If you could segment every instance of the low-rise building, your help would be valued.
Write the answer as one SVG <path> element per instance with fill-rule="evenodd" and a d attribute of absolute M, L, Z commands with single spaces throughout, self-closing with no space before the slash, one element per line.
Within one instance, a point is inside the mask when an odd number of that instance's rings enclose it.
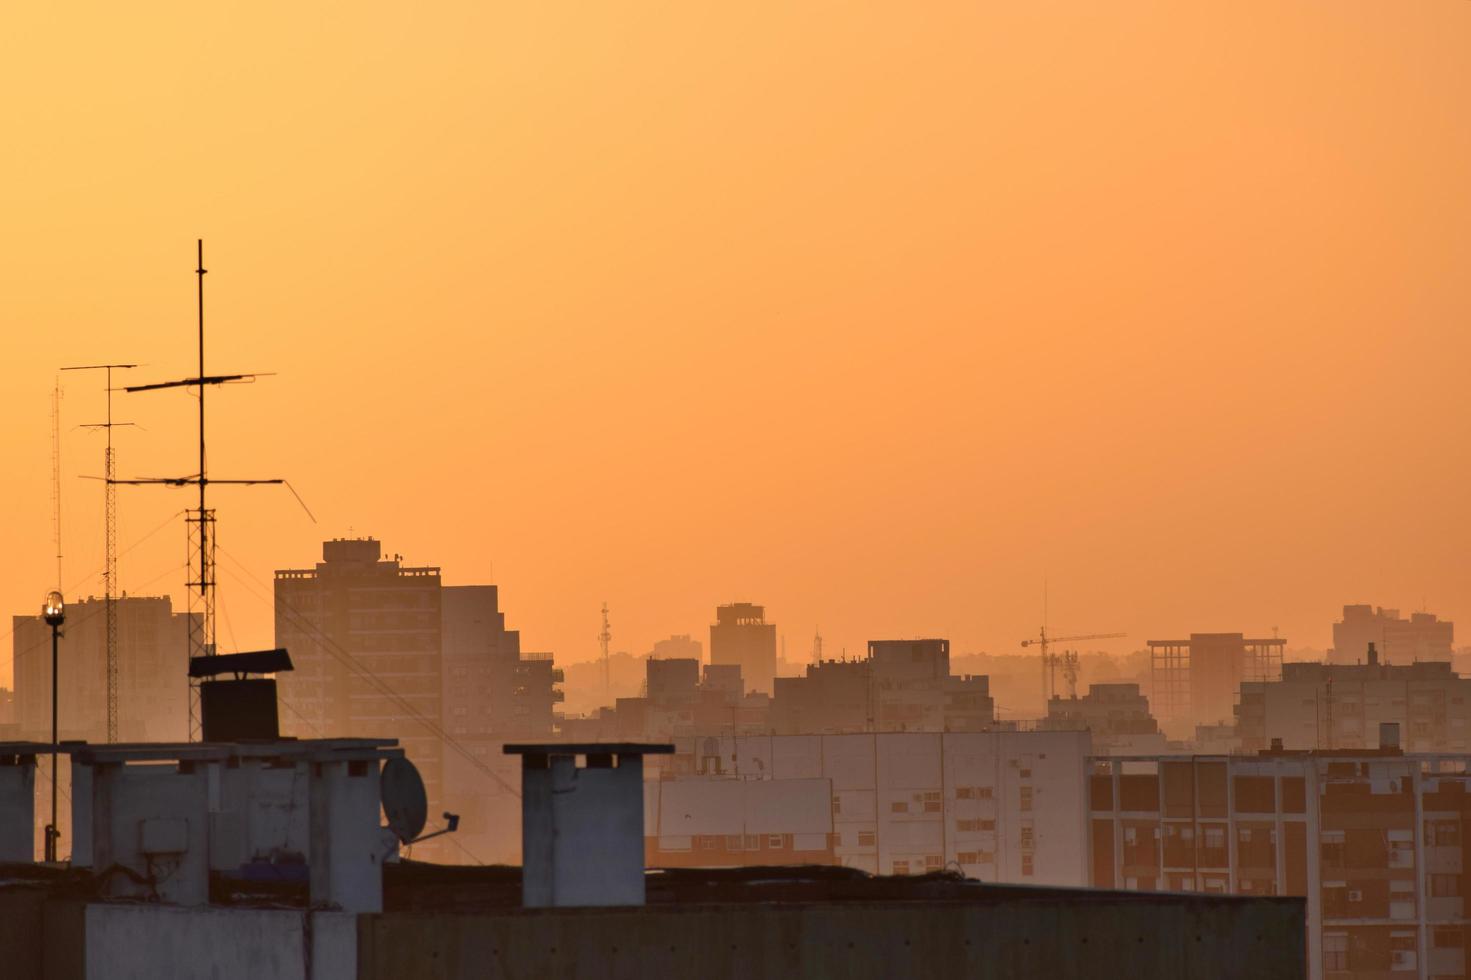
<path fill-rule="evenodd" d="M 1237 727 L 1242 751 L 1259 752 L 1278 740 L 1288 749 L 1348 750 L 1375 747 L 1381 723 L 1398 723 L 1405 750 L 1415 752 L 1454 752 L 1471 750 L 1471 678 L 1461 677 L 1444 661 L 1389 664 L 1370 649 L 1367 664 L 1331 664 L 1303 662 L 1285 663 L 1280 681 L 1242 683 Z"/>
<path fill-rule="evenodd" d="M 1092 733 L 1094 752 L 1109 755 L 1154 754 L 1166 751 L 1166 741 L 1149 709 L 1149 701 L 1140 691 L 1139 685 L 1132 683 L 1091 684 L 1088 693 L 1082 697 L 1054 697 L 1049 699 L 1047 717 L 1040 722 L 1039 729 L 1053 731 L 1082 730 Z"/>
<path fill-rule="evenodd" d="M 830 786 L 831 862 L 879 874 L 917 874 L 951 867 L 984 880 L 1077 886 L 1087 881 L 1083 791 L 1090 742 L 1087 732 L 1023 733 L 888 733 L 737 737 L 715 736 L 675 739 L 676 753 L 649 763 L 663 781 L 647 805 L 648 853 L 668 855 L 708 846 L 712 862 L 763 864 L 762 847 L 736 853 L 729 842 L 734 811 L 716 804 L 736 792 L 728 784 L 746 782 L 767 783 L 756 794 L 793 795 L 793 822 L 786 826 L 768 819 L 760 825 L 767 837 L 805 835 L 805 849 L 815 851 L 822 821 L 806 819 L 816 780 Z M 685 809 L 670 811 L 663 801 L 673 798 Z M 769 809 L 762 816 L 780 817 L 787 810 Z"/>

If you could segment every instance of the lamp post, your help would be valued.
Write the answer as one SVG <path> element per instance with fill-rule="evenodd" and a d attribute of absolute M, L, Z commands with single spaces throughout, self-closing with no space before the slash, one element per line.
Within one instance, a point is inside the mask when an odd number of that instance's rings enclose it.
<path fill-rule="evenodd" d="M 52 702 L 51 791 L 51 819 L 45 830 L 45 861 L 52 864 L 57 860 L 57 841 L 59 834 L 57 823 L 58 748 L 58 644 L 61 627 L 65 619 L 63 595 L 58 591 L 52 591 L 47 595 L 42 612 L 43 618 L 52 631 L 51 686 Z"/>

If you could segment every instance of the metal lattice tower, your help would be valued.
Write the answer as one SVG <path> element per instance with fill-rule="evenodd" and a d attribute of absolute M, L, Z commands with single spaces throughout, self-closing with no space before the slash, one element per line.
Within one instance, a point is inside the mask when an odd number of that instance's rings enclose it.
<path fill-rule="evenodd" d="M 63 371 L 102 370 L 106 372 L 106 421 L 82 426 L 88 428 L 105 430 L 106 440 L 104 459 L 104 586 L 107 742 L 118 742 L 118 699 L 119 679 L 118 629 L 116 602 L 118 590 L 117 560 L 116 461 L 112 432 L 114 427 L 134 424 L 114 422 L 112 411 L 112 373 L 114 369 L 132 369 L 138 364 L 112 364 L 88 365 L 62 368 Z"/>
<path fill-rule="evenodd" d="M 611 678 L 610 655 L 611 634 L 608 605 L 605 601 L 602 605 L 602 629 L 598 637 L 602 660 L 605 695 L 611 690 Z"/>

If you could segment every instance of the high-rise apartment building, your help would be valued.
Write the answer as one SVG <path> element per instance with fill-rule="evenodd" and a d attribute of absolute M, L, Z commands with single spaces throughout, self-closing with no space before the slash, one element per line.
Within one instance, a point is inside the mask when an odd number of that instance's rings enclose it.
<path fill-rule="evenodd" d="M 776 671 L 776 626 L 764 620 L 764 607 L 748 603 L 737 603 L 718 607 L 716 612 L 717 622 L 710 627 L 710 662 L 717 665 L 734 664 L 740 666 L 747 690 L 771 695 Z"/>
<path fill-rule="evenodd" d="M 1381 661 L 1396 664 L 1430 660 L 1451 661 L 1454 632 L 1453 623 L 1439 619 L 1433 614 L 1422 612 L 1412 613 L 1408 619 L 1400 618 L 1398 610 L 1373 607 L 1369 605 L 1345 605 L 1343 609 L 1343 619 L 1333 625 L 1333 648 L 1328 659 L 1333 663 L 1352 664 L 1365 662 L 1368 644 L 1374 644 Z"/>
<path fill-rule="evenodd" d="M 545 740 L 555 733 L 562 675 L 548 653 L 522 653 L 519 631 L 507 630 L 496 585 L 443 586 L 440 568 L 405 566 L 399 556 L 385 558 L 377 539 L 325 541 L 322 561 L 313 568 L 276 572 L 276 640 L 291 653 L 296 670 L 279 677 L 283 733 L 306 736 L 397 737 L 425 779 L 432 827 L 445 809 L 460 816 L 458 835 L 426 845 L 438 860 L 516 861 L 520 843 L 514 832 L 516 764 L 500 751 L 505 740 Z"/>
<path fill-rule="evenodd" d="M 175 612 L 169 597 L 123 596 L 115 599 L 118 637 L 118 736 L 121 741 L 186 741 L 189 735 L 188 644 L 189 614 Z M 106 604 L 104 598 L 90 597 L 69 604 L 59 647 L 58 718 L 61 738 L 103 742 L 107 740 Z M 38 615 L 13 617 L 13 638 L 16 727 L 22 738 L 50 740 L 51 728 L 51 630 Z"/>
<path fill-rule="evenodd" d="M 279 677 L 282 733 L 304 737 L 397 737 L 424 778 L 432 815 L 439 813 L 444 802 L 442 729 L 445 679 L 442 652 L 442 593 L 440 568 L 404 566 L 399 555 L 384 559 L 379 540 L 365 539 L 334 539 L 323 543 L 323 560 L 313 568 L 280 570 L 275 573 L 276 644 L 288 649 L 296 669 Z"/>

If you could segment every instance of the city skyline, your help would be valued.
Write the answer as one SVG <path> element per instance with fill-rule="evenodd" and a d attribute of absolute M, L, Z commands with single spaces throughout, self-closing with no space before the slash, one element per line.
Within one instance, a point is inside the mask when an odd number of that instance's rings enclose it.
<path fill-rule="evenodd" d="M 1462 394 L 1471 357 L 1471 0 L 1131 0 L 936 0 L 927 4 L 166 3 L 9 6 L 0 27 L 0 428 L 6 556 L 0 563 L 0 943 L 6 979 L 403 977 L 1052 978 L 1364 980 L 1471 977 L 1471 425 Z"/>

